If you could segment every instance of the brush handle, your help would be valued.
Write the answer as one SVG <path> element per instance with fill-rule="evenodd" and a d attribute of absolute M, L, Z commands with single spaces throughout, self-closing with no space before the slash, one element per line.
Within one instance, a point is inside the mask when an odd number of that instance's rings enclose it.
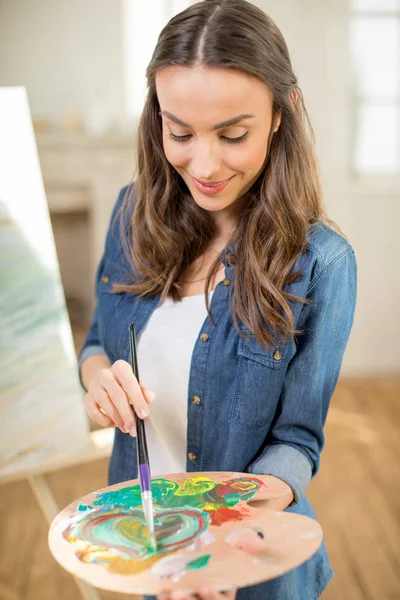
<path fill-rule="evenodd" d="M 144 421 L 138 417 L 135 412 L 136 430 L 136 439 L 139 475 L 142 492 L 151 491 L 151 478 L 149 460 Z M 129 331 L 131 358 L 131 367 L 136 378 L 139 382 L 138 362 L 137 360 L 136 339 L 134 325 L 130 323 Z"/>

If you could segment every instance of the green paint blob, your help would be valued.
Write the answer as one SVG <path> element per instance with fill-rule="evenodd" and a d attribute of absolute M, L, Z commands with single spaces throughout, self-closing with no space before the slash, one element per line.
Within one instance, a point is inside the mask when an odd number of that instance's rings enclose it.
<path fill-rule="evenodd" d="M 80 503 L 77 508 L 77 511 L 80 512 L 84 512 L 92 509 L 93 508 L 92 506 L 81 503 Z"/>
<path fill-rule="evenodd" d="M 117 508 L 126 508 L 142 506 L 140 485 L 136 485 L 123 488 L 118 490 L 100 493 L 92 504 L 95 506 L 111 505 Z"/>
<path fill-rule="evenodd" d="M 241 496 L 239 494 L 235 494 L 233 493 L 231 494 L 227 494 L 224 498 L 224 500 L 227 506 L 233 506 L 237 504 L 241 500 Z"/>
<path fill-rule="evenodd" d="M 189 570 L 197 570 L 202 568 L 206 566 L 211 558 L 211 554 L 207 554 L 199 557 L 188 563 L 186 567 Z"/>

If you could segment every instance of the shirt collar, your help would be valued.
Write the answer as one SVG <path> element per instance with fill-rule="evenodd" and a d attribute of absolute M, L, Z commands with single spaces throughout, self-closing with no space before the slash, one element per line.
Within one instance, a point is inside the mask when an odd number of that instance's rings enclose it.
<path fill-rule="evenodd" d="M 236 255 L 237 241 L 235 240 L 229 244 L 223 251 L 221 257 L 223 263 L 226 267 L 233 266 L 235 265 L 236 261 Z"/>

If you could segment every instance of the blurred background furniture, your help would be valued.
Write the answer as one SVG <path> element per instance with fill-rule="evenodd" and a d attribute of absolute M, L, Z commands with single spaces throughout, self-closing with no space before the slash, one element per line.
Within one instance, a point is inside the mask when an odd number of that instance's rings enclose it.
<path fill-rule="evenodd" d="M 84 329 L 90 321 L 94 300 L 94 281 L 96 269 L 103 251 L 106 230 L 108 226 L 110 215 L 120 188 L 132 179 L 134 160 L 134 145 L 133 136 L 112 135 L 94 138 L 82 132 L 49 133 L 37 132 L 36 139 L 49 209 L 54 233 L 64 289 L 67 299 L 71 319 L 76 327 Z"/>

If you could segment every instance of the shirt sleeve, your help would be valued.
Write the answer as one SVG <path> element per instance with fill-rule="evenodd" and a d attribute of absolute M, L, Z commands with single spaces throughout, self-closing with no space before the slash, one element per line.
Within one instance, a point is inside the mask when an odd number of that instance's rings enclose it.
<path fill-rule="evenodd" d="M 331 398 L 337 382 L 344 353 L 354 319 L 357 284 L 357 268 L 354 253 L 351 248 L 326 266 L 317 277 L 317 281 L 312 283 L 307 295 L 310 303 L 303 306 L 299 327 L 306 332 L 298 337 L 297 351 L 288 367 L 276 415 L 261 453 L 248 467 L 249 472 L 256 474 L 268 474 L 278 477 L 290 486 L 294 495 L 293 506 L 299 502 L 311 479 L 318 472 L 320 456 L 324 443 L 323 430 Z"/>
<path fill-rule="evenodd" d="M 83 383 L 81 375 L 81 367 L 84 361 L 88 358 L 95 355 L 107 355 L 100 339 L 98 321 L 98 306 L 96 306 L 91 324 L 78 357 L 79 378 L 81 385 L 85 391 L 87 391 Z M 95 285 L 96 295 L 104 265 L 105 259 L 110 250 L 108 241 L 112 238 L 115 239 L 115 232 L 119 229 L 116 217 L 118 214 L 129 186 L 127 186 L 121 189 L 112 213 L 107 233 L 105 248 L 104 252 L 97 269 Z"/>

